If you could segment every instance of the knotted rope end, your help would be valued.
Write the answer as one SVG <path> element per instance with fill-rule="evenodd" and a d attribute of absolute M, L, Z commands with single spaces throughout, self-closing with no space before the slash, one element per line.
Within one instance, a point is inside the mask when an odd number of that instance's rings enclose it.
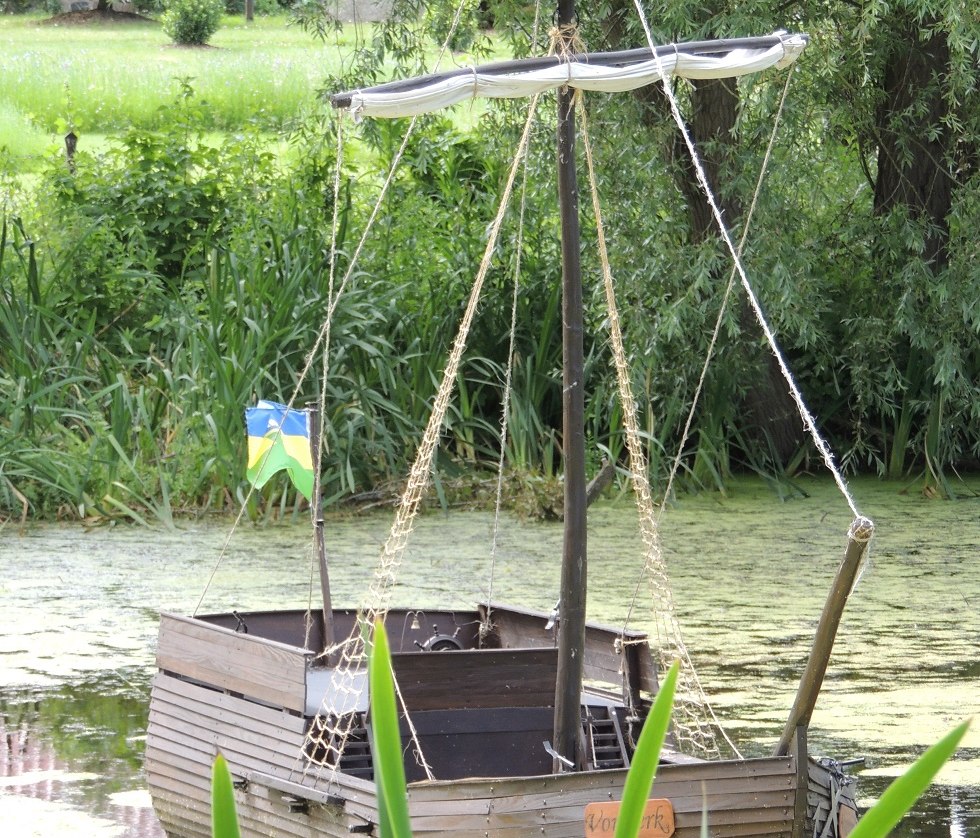
<path fill-rule="evenodd" d="M 870 541 L 875 532 L 875 526 L 871 519 L 858 515 L 851 524 L 848 533 L 848 539 L 861 543 L 866 543 Z"/>

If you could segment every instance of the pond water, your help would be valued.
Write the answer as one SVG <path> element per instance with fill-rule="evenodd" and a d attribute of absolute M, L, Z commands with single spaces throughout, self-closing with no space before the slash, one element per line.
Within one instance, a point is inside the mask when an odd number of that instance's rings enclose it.
<path fill-rule="evenodd" d="M 60 834 L 97 838 L 160 836 L 142 777 L 142 753 L 159 610 L 193 612 L 229 535 L 227 524 L 186 522 L 173 531 L 122 526 L 87 529 L 77 525 L 34 526 L 21 533 L 9 524 L 0 533 L 0 815 L 6 838 Z M 809 736 L 813 753 L 866 758 L 858 789 L 865 806 L 927 746 L 980 708 L 980 481 L 971 481 L 958 501 L 930 500 L 898 486 L 859 480 L 851 487 L 863 512 L 878 524 L 869 565 L 849 602 Z M 840 559 L 851 515 L 830 481 L 803 480 L 801 493 L 782 501 L 762 483 L 738 482 L 728 497 L 706 494 L 682 497 L 666 512 L 661 528 L 677 616 L 688 648 L 719 718 L 746 756 L 769 753 L 783 728 L 821 608 Z M 202 612 L 306 606 L 310 599 L 311 550 L 304 521 L 237 528 L 205 597 Z M 392 602 L 416 608 L 469 605 L 487 596 L 489 513 L 428 513 L 417 523 Z M 631 501 L 602 502 L 590 511 L 590 617 L 621 625 L 642 564 Z M 894 834 L 903 838 L 980 838 L 980 723 L 977 719 L 955 758 Z M 499 535 L 493 598 L 548 610 L 557 598 L 560 526 L 506 519 Z M 389 513 L 328 521 L 327 538 L 335 603 L 353 605 L 363 597 L 391 520 Z M 650 625 L 651 598 L 643 585 L 633 628 Z"/>

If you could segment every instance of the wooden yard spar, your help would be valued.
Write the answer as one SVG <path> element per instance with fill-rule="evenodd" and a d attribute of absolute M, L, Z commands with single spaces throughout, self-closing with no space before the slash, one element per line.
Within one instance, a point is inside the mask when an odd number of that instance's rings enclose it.
<path fill-rule="evenodd" d="M 700 78 L 730 77 L 792 62 L 806 44 L 806 36 L 788 35 L 671 45 L 603 54 L 573 52 L 574 0 L 558 0 L 556 56 L 505 62 L 411 79 L 337 95 L 332 102 L 357 117 L 408 117 L 477 95 L 517 97 L 558 90 L 557 170 L 561 223 L 563 322 L 563 443 L 565 496 L 560 605 L 558 624 L 543 614 L 487 601 L 472 609 L 427 609 L 425 613 L 388 607 L 388 587 L 378 590 L 379 613 L 402 627 L 392 660 L 404 707 L 403 747 L 426 757 L 405 759 L 414 834 L 460 838 L 593 835 L 592 805 L 612 806 L 620 798 L 637 735 L 657 687 L 657 671 L 646 634 L 585 622 L 587 571 L 582 289 L 574 124 L 576 89 L 624 91 L 673 75 Z M 278 611 L 192 616 L 162 615 L 147 740 L 146 771 L 156 810 L 169 836 L 207 838 L 210 765 L 216 749 L 226 755 L 234 778 L 243 835 L 339 837 L 355 833 L 376 834 L 381 817 L 367 732 L 371 717 L 364 689 L 363 645 L 357 646 L 364 612 L 333 607 L 323 543 L 323 523 L 318 494 L 314 497 L 314 541 L 320 565 L 324 620 L 313 624 L 302 611 Z M 648 833 L 653 838 L 699 838 L 703 806 L 716 838 L 816 835 L 843 838 L 857 816 L 850 781 L 833 761 L 815 761 L 806 750 L 806 729 L 867 530 L 854 534 L 821 622 L 810 663 L 776 755 L 759 759 L 727 759 L 686 752 L 679 737 L 663 753 L 654 793 L 669 813 L 670 830 Z M 387 579 L 387 543 L 378 573 Z"/>

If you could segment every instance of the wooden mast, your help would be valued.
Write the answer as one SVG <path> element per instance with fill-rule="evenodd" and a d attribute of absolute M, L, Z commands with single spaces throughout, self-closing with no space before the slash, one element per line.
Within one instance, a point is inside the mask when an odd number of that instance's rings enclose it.
<path fill-rule="evenodd" d="M 584 651 L 587 571 L 586 493 L 584 427 L 584 368 L 582 292 L 577 178 L 575 161 L 574 92 L 566 85 L 558 90 L 557 173 L 561 227 L 563 338 L 563 447 L 564 469 L 564 535 L 560 591 L 560 613 L 558 637 L 558 671 L 555 701 L 554 747 L 558 754 L 580 768 L 584 767 L 579 742 L 582 730 L 580 709 Z M 575 19 L 574 0 L 558 0 L 557 21 L 560 32 L 559 52 L 572 51 L 568 31 Z"/>
<path fill-rule="evenodd" d="M 332 604 L 329 579 L 329 574 L 324 541 L 324 524 L 319 469 L 319 449 L 320 443 L 319 406 L 315 404 L 307 405 L 308 419 L 310 426 L 310 444 L 313 464 L 316 471 L 314 483 L 314 496 L 311 502 L 314 526 L 314 545 L 317 558 L 323 605 L 323 646 L 326 650 L 333 646 L 335 641 L 333 625 Z"/>

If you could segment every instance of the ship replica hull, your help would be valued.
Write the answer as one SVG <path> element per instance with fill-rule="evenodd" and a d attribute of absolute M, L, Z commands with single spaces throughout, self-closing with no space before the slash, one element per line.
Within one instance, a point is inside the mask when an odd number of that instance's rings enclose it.
<path fill-rule="evenodd" d="M 396 676 L 423 753 L 436 780 L 428 779 L 411 751 L 407 726 L 404 731 L 410 813 L 414 834 L 454 836 L 551 836 L 555 838 L 613 835 L 614 804 L 621 797 L 635 738 L 657 689 L 656 668 L 643 634 L 587 625 L 582 710 L 585 766 L 555 774 L 547 744 L 552 737 L 557 654 L 554 629 L 545 614 L 493 605 L 493 631 L 481 639 L 478 628 L 487 611 L 390 611 L 387 620 Z M 316 625 L 310 633 L 306 611 L 196 617 L 162 615 L 144 764 L 155 809 L 168 836 L 211 836 L 210 774 L 216 753 L 224 754 L 232 774 L 243 836 L 342 836 L 378 833 L 378 805 L 367 728 L 371 723 L 364 694 L 338 765 L 323 767 L 324 750 L 315 726 L 329 711 L 332 668 L 307 647 L 323 648 Z M 660 807 L 641 835 L 700 837 L 702 811 L 706 809 L 710 836 L 845 836 L 857 818 L 852 786 L 835 765 L 810 759 L 802 725 L 787 756 L 705 761 L 680 752 L 672 742 L 662 755 L 652 795 Z M 333 626 L 341 633 L 354 627 L 355 613 L 335 609 Z"/>

